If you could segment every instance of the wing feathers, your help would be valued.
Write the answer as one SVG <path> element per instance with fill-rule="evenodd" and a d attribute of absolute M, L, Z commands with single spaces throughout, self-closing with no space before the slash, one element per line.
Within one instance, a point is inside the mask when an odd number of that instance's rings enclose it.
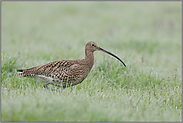
<path fill-rule="evenodd" d="M 75 64 L 75 62 L 63 60 L 61 61 L 57 61 L 53 62 L 40 66 L 34 67 L 27 69 L 19 69 L 16 71 L 20 72 L 24 72 L 17 75 L 18 76 L 23 76 L 27 77 L 37 75 L 43 75 L 49 77 L 54 76 L 52 75 L 57 75 L 59 79 L 59 76 L 63 76 L 67 77 L 72 75 L 77 74 L 80 72 L 76 70 L 79 69 L 81 72 L 81 70 L 79 66 L 80 66 L 79 64 Z"/>

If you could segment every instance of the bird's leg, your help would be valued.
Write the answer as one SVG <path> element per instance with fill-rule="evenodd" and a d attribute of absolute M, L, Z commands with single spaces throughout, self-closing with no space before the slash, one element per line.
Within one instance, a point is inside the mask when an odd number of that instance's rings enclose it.
<path fill-rule="evenodd" d="M 52 88 L 50 88 L 46 85 L 53 84 L 49 82 L 45 84 L 44 83 L 44 88 L 46 88 L 53 91 L 58 91 L 60 90 L 56 90 Z M 64 89 L 63 87 L 62 89 Z M 62 90 L 61 91 L 62 93 Z"/>
<path fill-rule="evenodd" d="M 44 88 L 46 88 L 50 90 L 55 91 L 55 89 L 51 88 L 50 88 L 46 85 L 52 84 L 49 82 L 45 84 L 44 83 Z"/>

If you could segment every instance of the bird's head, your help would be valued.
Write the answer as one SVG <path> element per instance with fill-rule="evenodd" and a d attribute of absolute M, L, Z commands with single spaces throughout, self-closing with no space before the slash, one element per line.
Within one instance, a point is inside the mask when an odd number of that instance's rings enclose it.
<path fill-rule="evenodd" d="M 126 67 L 125 63 L 118 57 L 112 53 L 103 49 L 104 48 L 99 47 L 98 44 L 92 41 L 91 41 L 87 43 L 85 49 L 85 53 L 87 51 L 91 52 L 98 51 L 96 50 L 104 52 L 110 55 L 111 55 L 116 58 L 123 63 L 124 66 Z"/>

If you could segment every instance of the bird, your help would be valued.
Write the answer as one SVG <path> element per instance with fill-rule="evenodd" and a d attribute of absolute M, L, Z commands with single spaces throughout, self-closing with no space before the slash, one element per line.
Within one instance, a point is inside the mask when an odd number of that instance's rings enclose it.
<path fill-rule="evenodd" d="M 84 59 L 72 60 L 60 60 L 48 63 L 47 64 L 34 67 L 26 69 L 18 69 L 17 72 L 22 72 L 16 75 L 19 76 L 35 78 L 38 80 L 36 81 L 44 82 L 46 83 L 42 86 L 45 88 L 50 90 L 55 91 L 55 89 L 51 88 L 48 87 L 49 84 L 59 87 L 63 87 L 61 88 L 64 89 L 68 87 L 76 85 L 80 83 L 87 77 L 91 70 L 94 64 L 94 51 L 101 51 L 113 56 L 113 57 L 117 58 L 126 68 L 126 64 L 118 57 L 112 53 L 100 47 L 99 46 L 98 44 L 92 41 L 90 41 L 86 44 L 85 49 L 85 57 Z"/>

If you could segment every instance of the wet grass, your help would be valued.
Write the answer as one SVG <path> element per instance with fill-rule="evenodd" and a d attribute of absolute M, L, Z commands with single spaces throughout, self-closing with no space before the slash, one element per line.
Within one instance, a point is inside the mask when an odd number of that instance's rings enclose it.
<path fill-rule="evenodd" d="M 2 33 L 1 74 L 1 115 L 2 121 L 30 121 L 34 122 L 39 121 L 81 121 L 85 122 L 90 121 L 102 121 L 106 122 L 111 121 L 167 121 L 182 121 L 182 89 L 181 66 L 181 3 L 177 2 L 79 2 L 4 2 L 2 4 Z M 77 59 L 84 58 L 84 45 L 91 40 L 97 42 L 103 48 L 114 53 L 122 59 L 126 64 L 126 68 L 117 60 L 101 52 L 95 52 L 95 64 L 87 78 L 81 84 L 63 90 L 62 93 L 49 91 L 43 88 L 44 83 L 38 82 L 34 79 L 29 78 L 17 77 L 16 69 L 27 68 L 47 63 L 53 61 L 65 59 Z"/>

